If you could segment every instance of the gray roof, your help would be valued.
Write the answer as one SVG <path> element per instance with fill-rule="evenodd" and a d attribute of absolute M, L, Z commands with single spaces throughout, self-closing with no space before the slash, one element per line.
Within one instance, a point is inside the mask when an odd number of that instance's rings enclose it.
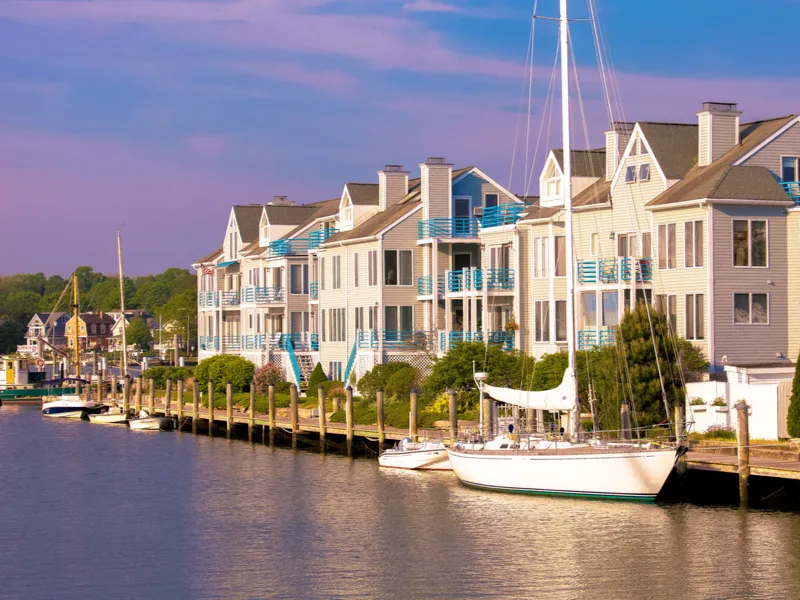
<path fill-rule="evenodd" d="M 605 181 L 604 178 L 593 183 L 574 197 L 573 198 L 573 208 L 604 204 L 609 201 L 611 196 L 611 182 Z"/>
<path fill-rule="evenodd" d="M 218 258 L 223 254 L 223 248 L 219 248 L 205 256 L 196 262 L 195 264 L 200 264 L 214 261 Z"/>
<path fill-rule="evenodd" d="M 638 122 L 639 126 L 652 151 L 655 158 L 667 179 L 681 179 L 697 163 L 698 155 L 698 125 L 694 124 L 665 123 L 655 122 Z"/>
<path fill-rule="evenodd" d="M 780 129 L 795 117 L 789 116 L 775 119 L 745 124 L 740 127 L 741 143 L 710 165 L 702 167 L 696 165 L 677 183 L 649 202 L 647 206 L 658 206 L 693 200 L 701 200 L 706 198 L 762 200 L 790 200 L 770 172 L 766 168 L 750 167 L 734 167 L 733 164 Z"/>
<path fill-rule="evenodd" d="M 233 208 L 236 221 L 242 241 L 246 244 L 258 238 L 258 232 L 261 214 L 264 206 L 257 204 L 252 204 L 250 205 L 234 205 Z"/>
<path fill-rule="evenodd" d="M 338 212 L 341 199 L 338 197 L 327 200 L 310 203 L 305 206 L 314 208 L 314 211 L 310 214 L 292 230 L 285 237 L 289 238 L 293 237 L 302 231 L 318 219 L 335 216 Z"/>
<path fill-rule="evenodd" d="M 571 150 L 572 177 L 605 177 L 606 161 L 606 151 L 604 147 L 603 149 Z M 553 154 L 559 166 L 563 169 L 563 149 L 554 149 Z"/>
<path fill-rule="evenodd" d="M 359 183 L 349 182 L 345 184 L 352 202 L 355 205 L 378 205 L 379 199 L 379 185 L 370 183 Z"/>
<path fill-rule="evenodd" d="M 267 205 L 263 207 L 269 221 L 270 225 L 297 225 L 308 219 L 311 214 L 316 210 L 313 206 L 307 205 Z M 259 235 L 256 235 L 256 241 Z"/>

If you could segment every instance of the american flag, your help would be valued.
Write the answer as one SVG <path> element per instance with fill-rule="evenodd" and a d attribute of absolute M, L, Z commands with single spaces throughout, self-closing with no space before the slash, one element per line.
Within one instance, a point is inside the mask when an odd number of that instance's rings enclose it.
<path fill-rule="evenodd" d="M 214 274 L 214 270 L 204 265 L 202 265 L 202 271 L 204 275 L 212 275 Z"/>

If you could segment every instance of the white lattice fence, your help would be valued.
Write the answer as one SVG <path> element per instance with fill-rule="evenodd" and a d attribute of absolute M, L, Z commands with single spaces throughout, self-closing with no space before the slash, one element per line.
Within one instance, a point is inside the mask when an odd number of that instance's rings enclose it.
<path fill-rule="evenodd" d="M 286 373 L 285 368 L 283 362 L 283 356 L 278 353 L 271 353 L 269 360 L 270 363 L 274 364 L 280 368 L 283 374 L 284 380 L 286 377 Z"/>
<path fill-rule="evenodd" d="M 429 356 L 424 354 L 391 354 L 385 356 L 384 363 L 405 362 L 410 364 L 418 369 L 422 378 L 426 377 L 430 374 L 433 364 L 433 362 Z"/>

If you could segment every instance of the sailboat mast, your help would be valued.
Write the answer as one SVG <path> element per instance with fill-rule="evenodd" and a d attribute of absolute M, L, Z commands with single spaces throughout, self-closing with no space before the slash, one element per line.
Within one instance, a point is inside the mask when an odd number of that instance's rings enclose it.
<path fill-rule="evenodd" d="M 74 319 L 73 332 L 73 339 L 75 351 L 75 369 L 76 377 L 80 378 L 80 360 L 79 337 L 79 321 L 80 323 L 79 310 L 78 281 L 77 271 L 73 277 L 73 315 Z"/>
<path fill-rule="evenodd" d="M 562 113 L 563 156 L 563 176 L 562 191 L 564 199 L 566 237 L 565 236 L 566 280 L 566 311 L 568 350 L 568 366 L 574 370 L 576 361 L 574 310 L 574 270 L 572 212 L 571 175 L 570 105 L 569 96 L 570 92 L 569 81 L 569 56 L 570 58 L 567 0 L 560 0 L 560 50 Z"/>
<path fill-rule="evenodd" d="M 124 291 L 123 265 L 122 260 L 121 232 L 118 228 L 117 233 L 118 265 L 119 273 L 120 306 L 122 323 L 122 358 L 121 373 L 123 377 L 127 377 L 128 361 L 127 350 L 125 304 Z"/>

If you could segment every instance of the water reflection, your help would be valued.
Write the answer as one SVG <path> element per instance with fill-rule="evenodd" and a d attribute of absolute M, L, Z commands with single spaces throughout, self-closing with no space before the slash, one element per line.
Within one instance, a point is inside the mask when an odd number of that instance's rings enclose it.
<path fill-rule="evenodd" d="M 4 532 L 0 544 L 0 593 L 1 597 L 278 598 L 452 598 L 456 597 L 541 598 L 788 598 L 800 596 L 800 583 L 794 574 L 800 546 L 800 517 L 789 514 L 692 507 L 644 505 L 496 494 L 461 487 L 451 474 L 380 471 L 375 461 L 317 454 L 184 433 L 138 436 L 124 429 L 43 420 L 35 409 L 0 410 L 0 455 L 3 459 L 0 507 Z"/>

